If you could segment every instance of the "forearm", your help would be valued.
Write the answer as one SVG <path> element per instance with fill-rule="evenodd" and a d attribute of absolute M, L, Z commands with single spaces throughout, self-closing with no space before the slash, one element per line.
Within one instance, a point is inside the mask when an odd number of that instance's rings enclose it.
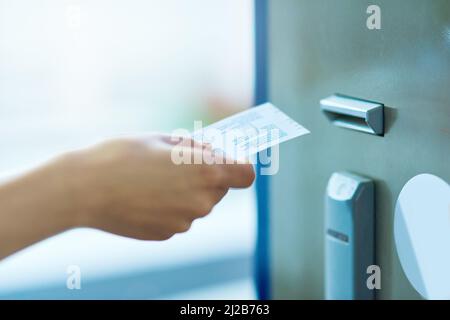
<path fill-rule="evenodd" d="M 63 176 L 67 174 L 63 167 L 59 168 L 57 163 L 53 163 L 0 186 L 0 259 L 39 241 L 75 226 L 76 222 L 76 216 L 70 191 L 70 178 Z"/>
<path fill-rule="evenodd" d="M 217 165 L 188 165 L 178 166 L 172 162 L 172 151 L 174 146 L 168 136 L 155 135 L 139 139 L 117 139 L 83 150 L 67 154 L 39 169 L 9 183 L 0 186 L 0 259 L 48 237 L 71 228 L 83 226 L 95 228 L 121 235 L 144 240 L 166 240 L 176 233 L 188 231 L 193 220 L 205 216 L 226 193 L 229 188 L 244 188 L 250 186 L 254 179 L 253 167 L 249 164 L 231 165 L 222 165 L 229 160 L 219 159 Z M 188 146 L 182 145 L 183 151 L 194 158 L 198 156 L 203 157 L 205 152 L 213 152 L 204 145 L 196 145 L 191 141 Z"/>

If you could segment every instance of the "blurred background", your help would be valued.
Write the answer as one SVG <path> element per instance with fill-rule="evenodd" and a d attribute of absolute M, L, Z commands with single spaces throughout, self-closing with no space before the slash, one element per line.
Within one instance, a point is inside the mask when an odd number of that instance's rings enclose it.
<path fill-rule="evenodd" d="M 253 99 L 253 0 L 64 0 L 0 0 L 0 179 L 5 180 L 39 164 L 57 154 L 70 149 L 82 147 L 112 136 L 127 134 L 144 134 L 150 131 L 170 132 L 177 128 L 193 129 L 193 120 L 202 120 L 206 124 L 251 106 Z M 166 242 L 146 242 L 127 239 L 89 229 L 73 230 L 46 240 L 0 262 L 0 298 L 72 298 L 205 299 L 255 299 L 252 262 L 255 242 L 256 216 L 254 189 L 241 192 L 230 192 L 208 217 L 195 222 L 190 232 L 176 236 Z M 67 268 L 72 265 L 80 266 L 82 290 L 66 289 Z"/>

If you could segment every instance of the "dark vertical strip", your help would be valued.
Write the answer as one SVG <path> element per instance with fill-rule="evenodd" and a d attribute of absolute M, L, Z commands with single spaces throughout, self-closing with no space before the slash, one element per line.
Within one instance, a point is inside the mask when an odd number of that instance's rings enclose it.
<path fill-rule="evenodd" d="M 257 221 L 257 234 L 255 276 L 258 298 L 261 299 L 270 299 L 270 272 L 269 268 L 270 264 L 269 249 L 270 242 L 269 237 L 269 176 L 260 174 L 261 165 L 258 159 L 257 170 L 256 190 L 257 194 L 257 208 L 258 212 Z M 255 12 L 255 106 L 268 101 L 268 0 L 255 0 L 254 8 Z"/>

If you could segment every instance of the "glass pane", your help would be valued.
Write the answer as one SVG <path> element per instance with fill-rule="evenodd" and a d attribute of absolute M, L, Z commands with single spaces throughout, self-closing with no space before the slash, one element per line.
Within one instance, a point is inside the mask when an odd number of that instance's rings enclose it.
<path fill-rule="evenodd" d="M 193 120 L 210 122 L 251 105 L 253 85 L 253 4 L 251 0 L 130 0 L 75 0 L 71 1 L 49 0 L 0 0 L 0 178 L 6 179 L 61 152 L 91 144 L 100 139 L 123 134 L 141 134 L 151 131 L 169 131 L 181 127 L 193 130 Z M 62 291 L 44 291 L 53 287 L 64 288 L 69 264 L 80 266 L 85 284 L 132 275 L 145 275 L 163 270 L 223 261 L 235 262 L 236 274 L 229 279 L 244 282 L 251 274 L 251 264 L 255 234 L 255 214 L 253 189 L 240 192 L 232 192 L 221 202 L 210 216 L 196 222 L 190 231 L 164 242 L 144 242 L 127 239 L 93 230 L 73 230 L 40 243 L 0 262 L 0 296 L 14 296 L 15 292 L 34 292 L 26 297 L 38 297 L 43 291 L 54 297 L 66 297 Z M 85 297 L 159 297 L 158 289 L 150 290 L 150 284 L 134 290 L 131 284 L 129 290 L 114 288 L 112 294 L 100 291 L 91 296 L 84 290 Z M 199 280 L 191 285 L 201 285 L 201 274 Z"/>

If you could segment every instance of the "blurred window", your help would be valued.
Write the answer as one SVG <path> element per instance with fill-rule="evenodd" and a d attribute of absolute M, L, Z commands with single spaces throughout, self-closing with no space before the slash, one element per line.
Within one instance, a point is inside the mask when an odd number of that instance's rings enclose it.
<path fill-rule="evenodd" d="M 253 71 L 253 0 L 39 0 L 0 0 L 0 176 L 4 179 L 32 167 L 61 152 L 84 146 L 108 137 L 125 134 L 141 134 L 151 131 L 169 131 L 181 127 L 193 130 L 193 120 L 214 121 L 230 112 L 250 106 L 252 99 Z M 251 278 L 255 233 L 255 211 L 253 189 L 240 192 L 231 191 L 208 217 L 195 222 L 191 231 L 164 242 L 146 242 L 127 239 L 90 229 L 73 230 L 44 241 L 0 262 L 0 298 L 254 298 Z M 82 291 L 66 289 L 67 268 L 72 265 L 81 267 Z"/>

